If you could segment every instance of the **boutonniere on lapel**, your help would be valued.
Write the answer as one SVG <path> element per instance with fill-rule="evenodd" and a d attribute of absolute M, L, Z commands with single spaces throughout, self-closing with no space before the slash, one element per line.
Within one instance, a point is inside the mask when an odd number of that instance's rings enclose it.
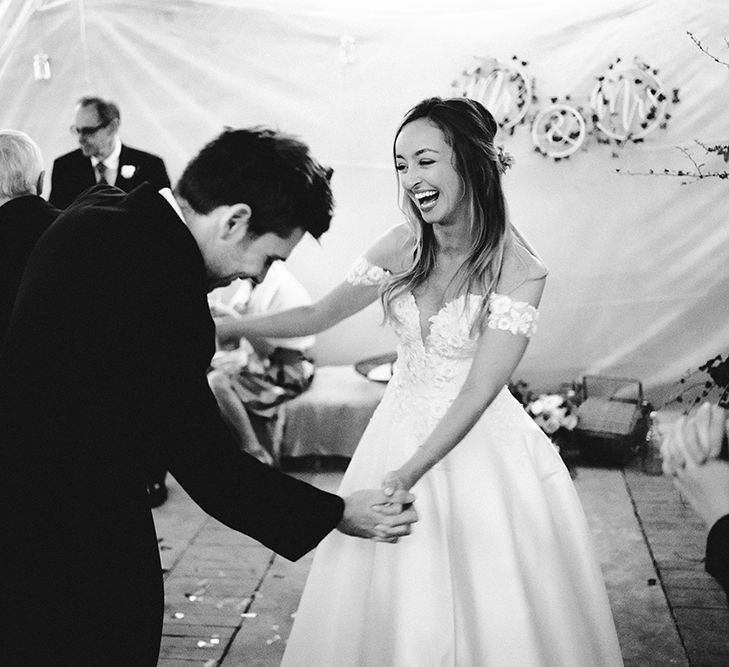
<path fill-rule="evenodd" d="M 127 179 L 131 179 L 134 175 L 136 171 L 136 165 L 126 164 L 121 166 L 120 170 L 120 174 L 122 178 Z"/>

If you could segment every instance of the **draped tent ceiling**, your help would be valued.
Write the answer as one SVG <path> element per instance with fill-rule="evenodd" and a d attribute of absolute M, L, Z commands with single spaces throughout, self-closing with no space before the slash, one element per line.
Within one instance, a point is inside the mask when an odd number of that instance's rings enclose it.
<path fill-rule="evenodd" d="M 555 162 L 535 152 L 527 124 L 499 138 L 516 161 L 504 182 L 512 220 L 541 254 L 551 273 L 541 307 L 540 328 L 515 376 L 547 390 L 586 373 L 636 377 L 649 389 L 677 380 L 684 371 L 729 348 L 729 180 L 708 179 L 683 185 L 680 178 L 630 175 L 615 172 L 692 168 L 680 148 L 688 149 L 715 171 L 726 166 L 697 148 L 696 139 L 710 145 L 729 141 L 729 67 L 713 61 L 689 39 L 688 30 L 720 60 L 729 61 L 729 8 L 725 0 L 510 1 L 474 0 L 407 2 L 324 0 L 263 2 L 237 1 L 0 0 L 0 126 L 26 130 L 41 145 L 49 170 L 53 158 L 75 146 L 67 131 L 77 97 L 91 92 L 114 98 L 122 108 L 122 140 L 163 156 L 174 182 L 189 157 L 224 126 L 270 125 L 303 137 L 321 161 L 332 166 L 337 209 L 332 227 L 319 244 L 307 239 L 294 251 L 289 266 L 316 298 L 335 285 L 370 241 L 400 220 L 391 152 L 393 132 L 403 114 L 423 97 L 452 94 L 451 84 L 477 56 L 524 60 L 535 83 L 536 109 L 569 94 L 574 104 L 585 107 L 597 79 L 616 58 L 640 60 L 656 68 L 667 90 L 680 90 L 667 127 L 624 147 L 597 143 L 593 136 L 571 159 Z M 318 337 L 317 358 L 322 363 L 347 363 L 394 348 L 393 336 L 380 326 L 379 309 L 374 306 Z M 33 56 L 48 53 L 52 77 L 46 81 L 33 80 Z"/>

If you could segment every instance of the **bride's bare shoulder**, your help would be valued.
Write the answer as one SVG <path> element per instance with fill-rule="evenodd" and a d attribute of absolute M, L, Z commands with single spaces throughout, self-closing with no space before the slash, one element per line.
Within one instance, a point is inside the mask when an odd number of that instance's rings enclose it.
<path fill-rule="evenodd" d="M 519 286 L 527 282 L 544 280 L 548 274 L 548 269 L 536 252 L 528 243 L 519 236 L 514 235 L 506 242 L 498 287 L 498 293 L 508 294 Z"/>
<path fill-rule="evenodd" d="M 412 260 L 416 242 L 416 238 L 407 223 L 401 223 L 390 228 L 375 241 L 365 253 L 365 258 L 372 264 L 386 269 L 392 273 L 398 273 L 408 268 Z"/>

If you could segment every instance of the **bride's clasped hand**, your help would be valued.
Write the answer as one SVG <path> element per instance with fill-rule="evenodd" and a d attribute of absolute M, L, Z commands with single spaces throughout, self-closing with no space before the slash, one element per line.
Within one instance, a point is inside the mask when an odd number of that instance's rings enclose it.
<path fill-rule="evenodd" d="M 397 543 L 400 538 L 411 534 L 411 525 L 419 519 L 414 506 L 415 496 L 403 489 L 396 490 L 391 493 L 366 489 L 354 492 L 346 498 L 344 515 L 338 526 L 338 530 L 347 535 L 372 539 L 379 542 Z"/>

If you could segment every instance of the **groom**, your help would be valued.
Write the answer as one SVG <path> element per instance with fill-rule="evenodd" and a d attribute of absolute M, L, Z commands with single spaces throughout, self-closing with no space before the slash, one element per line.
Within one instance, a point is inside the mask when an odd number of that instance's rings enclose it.
<path fill-rule="evenodd" d="M 0 652 L 3 664 L 151 667 L 157 664 L 164 604 L 157 540 L 146 492 L 145 465 L 151 455 L 160 459 L 202 508 L 227 525 L 254 538 L 290 560 L 299 559 L 335 527 L 350 535 L 392 541 L 408 533 L 416 517 L 406 493 L 388 499 L 381 491 L 365 490 L 343 499 L 286 476 L 239 452 L 208 388 L 205 374 L 214 350 L 214 330 L 205 293 L 242 276 L 260 282 L 273 261 L 286 258 L 306 231 L 317 238 L 329 227 L 332 202 L 327 173 L 298 140 L 268 130 L 227 130 L 206 146 L 186 167 L 174 193 L 144 184 L 129 193 L 101 184 L 76 201 L 43 236 L 29 259 L 0 359 L 0 425 L 3 589 L 6 640 Z"/>

